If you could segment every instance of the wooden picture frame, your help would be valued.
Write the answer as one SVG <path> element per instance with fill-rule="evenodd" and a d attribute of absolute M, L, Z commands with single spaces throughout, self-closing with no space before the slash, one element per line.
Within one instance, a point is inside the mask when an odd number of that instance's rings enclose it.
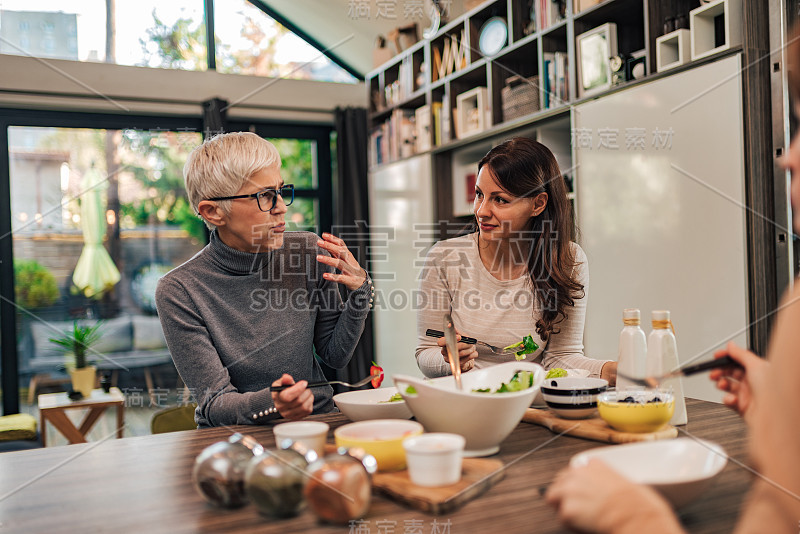
<path fill-rule="evenodd" d="M 489 127 L 490 123 L 487 88 L 485 87 L 476 87 L 456 96 L 456 125 L 457 137 L 460 139 L 479 133 Z"/>
<path fill-rule="evenodd" d="M 617 55 L 617 29 L 615 23 L 606 23 L 577 36 L 578 80 L 578 87 L 579 97 L 591 96 L 611 88 L 612 84 L 612 75 L 610 65 L 610 58 Z"/>

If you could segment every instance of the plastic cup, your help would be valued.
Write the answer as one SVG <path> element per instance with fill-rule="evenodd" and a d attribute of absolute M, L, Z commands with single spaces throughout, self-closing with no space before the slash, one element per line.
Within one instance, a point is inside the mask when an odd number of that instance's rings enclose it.
<path fill-rule="evenodd" d="M 329 428 L 327 423 L 315 421 L 297 421 L 278 424 L 273 428 L 273 432 L 275 439 L 276 447 L 280 449 L 283 442 L 287 439 L 303 444 L 307 448 L 315 451 L 318 457 L 323 456 Z"/>
<path fill-rule="evenodd" d="M 459 435 L 450 433 L 427 433 L 419 436 L 409 438 L 403 441 L 403 446 L 405 450 L 409 476 L 412 482 L 418 486 L 433 487 L 451 485 L 457 483 L 461 478 L 462 457 L 465 444 L 465 438 Z"/>

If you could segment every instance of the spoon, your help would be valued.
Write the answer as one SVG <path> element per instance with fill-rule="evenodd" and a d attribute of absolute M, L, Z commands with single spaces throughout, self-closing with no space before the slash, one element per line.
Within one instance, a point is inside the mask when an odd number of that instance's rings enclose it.
<path fill-rule="evenodd" d="M 617 371 L 617 376 L 628 380 L 636 384 L 653 388 L 657 388 L 661 382 L 667 379 L 680 376 L 689 376 L 704 371 L 728 366 L 733 367 L 741 367 L 738 363 L 729 356 L 724 357 L 711 360 L 697 364 L 690 365 L 680 369 L 658 376 L 652 376 L 641 378 L 636 378 L 619 371 Z"/>

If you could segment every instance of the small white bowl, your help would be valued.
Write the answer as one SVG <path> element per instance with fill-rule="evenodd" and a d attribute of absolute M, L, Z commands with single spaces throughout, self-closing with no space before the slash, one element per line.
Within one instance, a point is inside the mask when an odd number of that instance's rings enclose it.
<path fill-rule="evenodd" d="M 577 419 L 589 417 L 595 414 L 597 410 L 597 397 L 607 389 L 608 383 L 605 379 L 593 378 L 562 377 L 558 378 L 545 379 L 541 387 L 543 397 L 548 407 L 560 417 L 568 419 Z"/>
<path fill-rule="evenodd" d="M 412 414 L 404 400 L 387 402 L 397 391 L 397 387 L 385 387 L 383 388 L 351 391 L 337 394 L 333 398 L 336 405 L 343 414 L 352 421 L 357 421 L 379 419 L 410 419 Z"/>
<path fill-rule="evenodd" d="M 723 470 L 727 462 L 727 456 L 723 448 L 716 443 L 684 437 L 670 440 L 660 440 L 602 447 L 582 452 L 573 456 L 570 462 L 571 467 L 584 465 L 592 458 L 598 458 L 633 482 L 649 485 L 659 491 L 676 509 L 696 499 Z"/>
<path fill-rule="evenodd" d="M 466 439 L 462 436 L 450 433 L 427 433 L 416 437 L 408 438 L 403 441 L 409 476 L 412 482 L 418 486 L 433 487 L 452 485 L 458 482 L 461 478 L 462 457 Z"/>
<path fill-rule="evenodd" d="M 282 442 L 287 439 L 303 444 L 306 448 L 314 450 L 319 458 L 323 455 L 329 427 L 327 423 L 316 421 L 295 421 L 276 425 L 273 429 L 277 449 L 282 449 Z"/>

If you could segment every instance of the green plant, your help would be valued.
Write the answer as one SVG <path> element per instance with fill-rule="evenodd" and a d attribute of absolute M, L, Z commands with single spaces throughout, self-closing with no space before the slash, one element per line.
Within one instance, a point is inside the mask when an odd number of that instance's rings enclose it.
<path fill-rule="evenodd" d="M 94 343 L 98 341 L 102 335 L 100 331 L 103 322 L 99 322 L 92 326 L 86 326 L 80 325 L 75 321 L 71 330 L 56 338 L 49 338 L 49 341 L 57 345 L 62 352 L 74 354 L 74 368 L 79 369 L 86 367 L 86 353 Z"/>
<path fill-rule="evenodd" d="M 32 259 L 14 259 L 15 295 L 16 304 L 24 308 L 38 308 L 52 306 L 60 296 L 57 283 L 52 273 L 37 261 Z"/>

